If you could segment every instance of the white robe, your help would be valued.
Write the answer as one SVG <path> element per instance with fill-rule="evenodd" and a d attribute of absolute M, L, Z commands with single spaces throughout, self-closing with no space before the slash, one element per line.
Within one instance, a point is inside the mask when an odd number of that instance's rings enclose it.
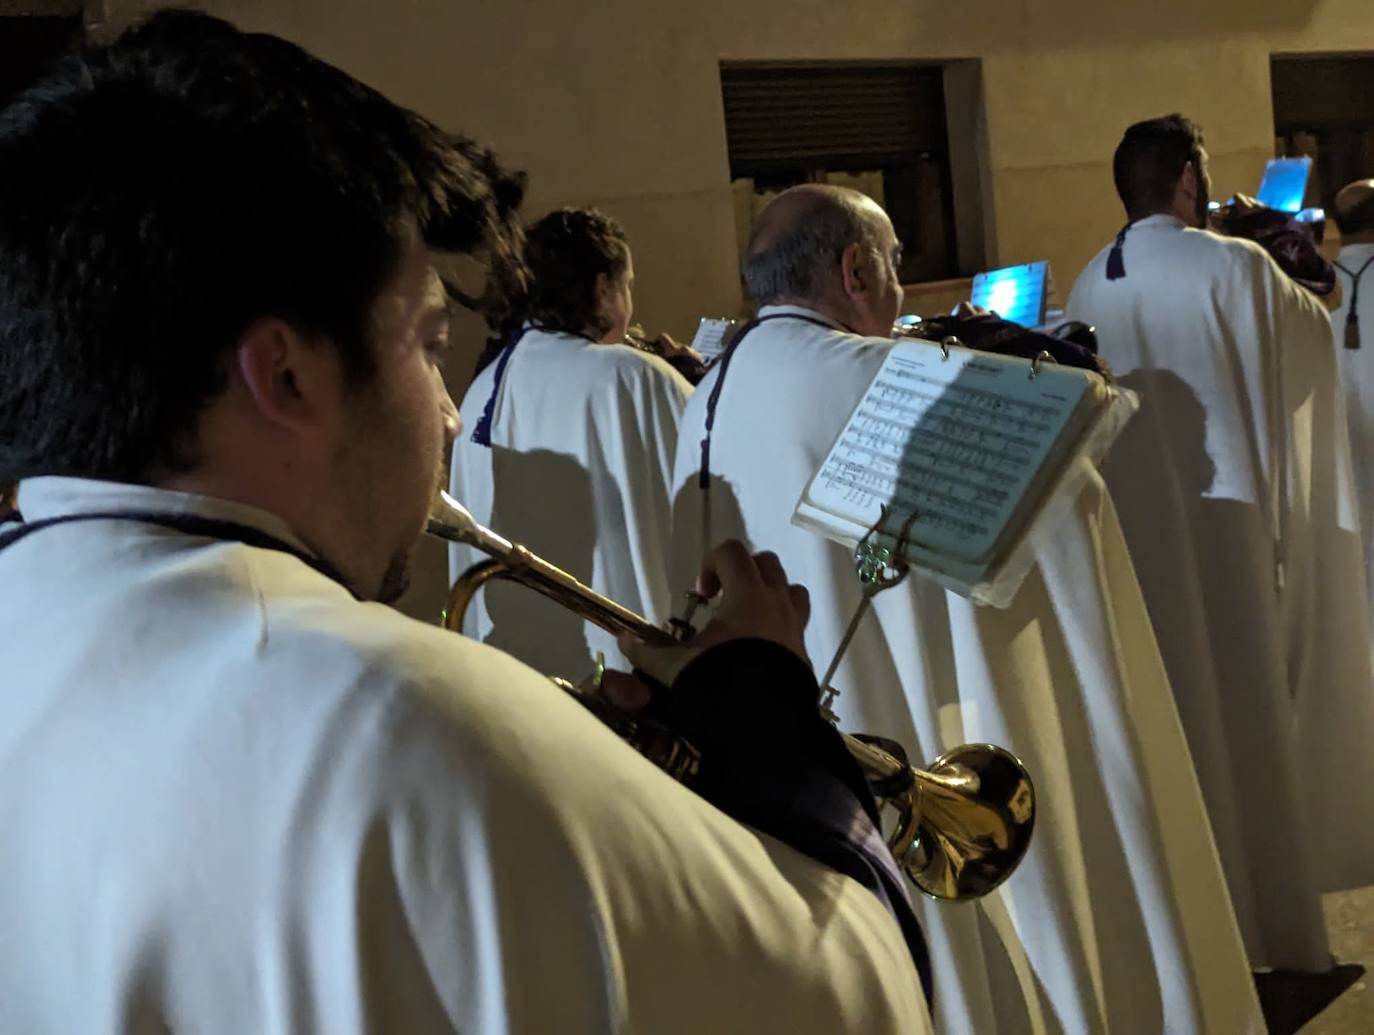
<path fill-rule="evenodd" d="M 492 393 L 497 363 L 486 366 L 467 391 L 460 408 L 464 429 L 453 449 L 451 492 L 480 522 L 532 550 L 623 605 L 661 622 L 673 610 L 673 592 L 667 575 L 670 508 L 669 487 L 679 418 L 692 389 L 689 383 L 661 358 L 621 345 L 598 345 L 576 336 L 529 329 L 510 356 L 492 412 L 490 449 L 470 440 Z M 614 665 L 626 667 L 612 636 L 520 587 L 490 583 L 470 609 L 464 632 L 507 651 L 541 671 L 577 679 L 587 674 L 598 650 Z M 468 547 L 454 546 L 450 552 L 451 578 L 484 558 Z"/>
<path fill-rule="evenodd" d="M 1345 331 L 1352 295 L 1352 278 L 1345 270 L 1357 273 L 1374 254 L 1374 243 L 1345 245 L 1337 258 L 1345 269 L 1337 268 L 1337 276 L 1341 289 L 1341 304 L 1330 316 L 1342 381 L 1365 558 L 1367 597 L 1374 620 L 1374 551 L 1371 547 L 1371 536 L 1374 532 L 1374 263 L 1365 269 L 1361 278 L 1361 297 L 1358 309 L 1361 348 L 1353 350 L 1345 347 Z"/>
<path fill-rule="evenodd" d="M 31 1035 L 174 1031 L 209 1033 L 572 1033 L 921 1033 L 929 1030 L 918 979 L 897 926 L 870 891 L 771 839 L 747 830 L 661 774 L 537 673 L 501 653 L 373 604 L 363 604 L 289 554 L 124 522 L 104 521 L 45 528 L 0 554 L 0 673 L 0 1031 Z M 40 478 L 20 488 L 26 516 L 123 509 L 187 512 L 234 520 L 292 539 L 278 519 L 236 504 L 107 483 Z"/>
<path fill-rule="evenodd" d="M 981 609 L 918 576 L 878 597 L 835 680 L 842 726 L 903 741 L 917 766 L 962 741 L 988 741 L 1008 747 L 1025 762 L 1035 782 L 1039 811 L 1029 855 L 1004 887 L 978 904 L 923 904 L 935 976 L 935 1019 L 944 1035 L 1073 1032 L 1259 1033 L 1263 1026 L 1182 732 L 1110 500 L 1095 477 L 1066 525 L 1038 550 L 1038 563 L 1008 610 Z M 806 643 L 818 670 L 828 662 L 860 594 L 849 551 L 790 524 L 791 510 L 891 345 L 794 320 L 761 323 L 734 355 L 720 399 L 712 445 L 712 534 L 736 535 L 779 554 L 791 578 L 810 587 L 813 610 Z M 676 470 L 675 551 L 684 567 L 696 551 L 701 501 L 696 482 L 707 399 L 719 373 L 701 383 L 684 415 Z"/>
<path fill-rule="evenodd" d="M 1130 229 L 1124 245 L 1125 278 L 1106 280 L 1107 248 L 1088 265 L 1071 293 L 1068 315 L 1096 325 L 1102 354 L 1125 384 L 1139 392 L 1143 406 L 1103 466 L 1118 508 L 1184 722 L 1252 964 L 1316 971 L 1330 966 L 1319 892 L 1374 883 L 1374 714 L 1365 601 L 1345 423 L 1329 329 L 1323 308 L 1253 243 L 1195 230 L 1172 217 L 1156 215 Z M 1276 554 L 1281 554 L 1285 589 L 1277 590 Z"/>

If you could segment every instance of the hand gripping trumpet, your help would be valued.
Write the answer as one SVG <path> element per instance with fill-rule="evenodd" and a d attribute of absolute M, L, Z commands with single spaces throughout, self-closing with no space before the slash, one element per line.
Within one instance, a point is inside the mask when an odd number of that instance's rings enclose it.
<path fill-rule="evenodd" d="M 897 815 L 887 842 L 898 864 L 922 892 L 941 900 L 967 900 L 988 894 L 1010 875 L 1026 852 L 1034 826 L 1035 798 L 1032 781 L 1022 764 L 1006 750 L 990 744 L 962 745 L 940 756 L 925 770 L 909 766 L 900 747 L 880 738 L 841 733 L 845 745 L 861 767 L 877 800 Z M 538 592 L 615 635 L 628 634 L 650 645 L 670 645 L 688 640 L 694 631 L 687 620 L 675 619 L 664 629 L 586 586 L 571 575 L 480 524 L 446 492 L 437 493 L 426 530 L 438 538 L 467 545 L 489 556 L 459 577 L 450 591 L 443 624 L 460 632 L 467 607 L 481 587 L 493 578 L 514 581 Z M 694 749 L 672 731 L 615 708 L 610 702 L 561 679 L 554 679 L 645 755 L 676 778 L 689 782 L 697 760 Z M 894 577 L 881 575 L 892 559 L 890 551 L 874 553 L 867 542 L 860 544 L 860 578 L 877 573 L 876 581 L 865 581 L 865 603 Z M 828 706 L 834 692 L 827 687 L 823 713 L 834 722 Z M 851 625 L 851 634 L 863 612 L 862 607 Z"/>

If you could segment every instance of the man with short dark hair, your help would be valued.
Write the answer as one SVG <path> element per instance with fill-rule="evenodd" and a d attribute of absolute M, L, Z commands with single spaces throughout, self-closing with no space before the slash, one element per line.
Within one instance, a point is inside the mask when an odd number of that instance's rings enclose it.
<path fill-rule="evenodd" d="M 699 588 L 721 599 L 686 665 L 655 701 L 696 738 L 703 799 L 670 780 L 544 678 L 500 652 L 410 620 L 377 603 L 398 593 L 459 422 L 438 370 L 449 330 L 445 294 L 430 251 L 477 255 L 489 272 L 478 298 L 447 290 L 495 318 L 521 278 L 515 212 L 523 187 L 482 148 L 449 135 L 288 42 L 192 13 L 165 13 L 66 64 L 0 115 L 0 470 L 20 476 L 25 523 L 0 533 L 0 829 L 0 1031 L 9 1032 L 770 1032 L 926 1032 L 921 939 L 862 775 L 816 707 L 816 680 L 802 659 L 807 600 L 774 558 L 727 542 L 706 558 Z"/>
<path fill-rule="evenodd" d="M 844 727 L 883 730 L 924 761 L 968 740 L 1005 744 L 1021 758 L 1036 780 L 1036 841 L 1014 875 L 975 910 L 935 906 L 922 915 L 934 949 L 937 1026 L 952 1033 L 1036 1031 L 1047 1016 L 1065 1031 L 1206 1033 L 1257 1030 L 1262 1022 L 1175 710 L 1111 504 L 1098 478 L 1091 477 L 1080 499 L 1035 555 L 1036 567 L 1006 611 L 976 605 L 918 574 L 877 596 L 834 679 Z M 745 279 L 760 309 L 688 402 L 678 442 L 674 531 L 680 579 L 688 576 L 701 541 L 724 535 L 769 544 L 812 593 L 809 656 L 822 667 L 832 657 L 861 596 L 851 551 L 790 523 L 796 503 L 892 347 L 891 332 L 901 301 L 896 237 L 885 213 L 863 194 L 810 184 L 781 193 L 757 218 L 744 260 Z"/>
<path fill-rule="evenodd" d="M 1070 294 L 1068 315 L 1095 325 L 1102 355 L 1126 386 L 1138 389 L 1143 405 L 1103 468 L 1118 508 L 1192 751 L 1252 965 L 1306 971 L 1330 968 L 1319 893 L 1374 882 L 1374 768 L 1365 745 L 1374 734 L 1374 707 L 1358 527 L 1354 510 L 1346 433 L 1326 316 L 1316 298 L 1286 275 L 1259 245 L 1204 230 L 1210 183 L 1201 132 L 1190 120 L 1174 114 L 1127 128 L 1113 160 L 1114 180 L 1129 222 L 1084 270 Z"/>
<path fill-rule="evenodd" d="M 1161 212 L 1170 212 L 1191 225 L 1202 225 L 1207 217 L 1210 194 L 1210 181 L 1202 132 L 1197 124 L 1178 114 L 1137 123 L 1128 129 L 1114 154 L 1113 173 L 1116 188 L 1131 221 L 1139 221 Z"/>

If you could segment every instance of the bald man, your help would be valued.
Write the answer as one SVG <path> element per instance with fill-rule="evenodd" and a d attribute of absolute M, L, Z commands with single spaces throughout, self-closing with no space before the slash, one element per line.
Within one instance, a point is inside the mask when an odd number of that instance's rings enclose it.
<path fill-rule="evenodd" d="M 1006 745 L 1023 758 L 1035 779 L 1039 805 L 1035 839 L 1018 873 L 979 907 L 933 906 L 922 912 L 935 972 L 937 1027 L 941 1032 L 1237 1032 L 1262 1030 L 1254 993 L 1177 716 L 1111 502 L 1095 479 L 1008 610 L 982 609 L 918 576 L 878 597 L 835 679 L 843 728 L 881 734 L 902 741 L 918 764 L 961 742 L 985 740 Z M 892 345 L 889 335 L 900 306 L 897 239 L 883 210 L 860 193 L 810 185 L 784 192 L 760 215 L 748 246 L 743 274 L 759 313 L 693 395 L 683 415 L 674 474 L 677 583 L 685 582 L 700 537 L 738 536 L 774 550 L 813 596 L 807 650 L 818 667 L 830 660 L 860 595 L 849 550 L 790 525 L 794 505 Z"/>

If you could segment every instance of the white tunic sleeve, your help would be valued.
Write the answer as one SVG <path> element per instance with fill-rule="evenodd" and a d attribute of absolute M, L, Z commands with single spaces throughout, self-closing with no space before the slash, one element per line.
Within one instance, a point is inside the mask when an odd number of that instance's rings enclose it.
<path fill-rule="evenodd" d="M 554 689 L 531 688 L 528 670 L 484 649 L 462 678 L 486 683 L 469 701 L 453 697 L 451 678 L 423 687 L 427 706 L 399 709 L 389 734 L 396 741 L 386 822 L 369 836 L 362 871 L 364 924 L 375 905 L 377 944 L 364 960 L 384 984 L 424 991 L 458 1031 L 484 1033 L 673 1033 L 792 1031 L 921 1034 L 928 1024 L 918 981 L 897 927 L 871 892 L 768 838 L 749 833 L 644 762 Z M 527 698 L 532 690 L 545 703 L 520 718 L 495 699 Z M 375 1030 L 417 1030 L 403 1011 Z"/>

